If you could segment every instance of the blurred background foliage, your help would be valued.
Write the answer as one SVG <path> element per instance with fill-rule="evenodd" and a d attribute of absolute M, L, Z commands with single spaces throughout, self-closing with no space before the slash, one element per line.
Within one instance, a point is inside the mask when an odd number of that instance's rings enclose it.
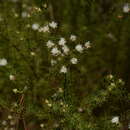
<path fill-rule="evenodd" d="M 130 115 L 129 111 L 130 109 L 130 61 L 129 63 L 130 55 L 130 12 L 126 13 L 122 11 L 124 6 L 130 0 L 0 0 L 0 58 L 6 58 L 9 64 L 6 66 L 0 68 L 0 109 L 1 121 L 0 130 L 16 130 L 38 130 L 42 129 L 49 130 L 118 130 L 128 130 Z M 60 36 L 68 37 L 72 34 L 77 35 L 79 43 L 87 41 L 90 41 L 92 46 L 81 58 L 79 55 L 80 65 L 70 67 L 72 71 L 65 76 L 61 75 L 57 72 L 58 68 L 51 69 L 48 52 L 46 45 L 47 40 L 57 40 Z M 56 21 L 58 24 L 58 29 L 50 34 L 43 34 L 31 29 L 32 24 L 37 23 L 42 26 L 52 21 Z M 119 116 L 120 120 L 120 124 L 112 124 L 111 120 L 113 116 Z M 22 18 L 22 14 L 25 10 L 29 13 L 30 17 L 26 18 Z M 10 81 L 9 76 L 11 74 L 16 75 L 16 81 Z M 111 79 L 106 79 L 106 76 L 111 74 L 116 76 Z M 66 93 L 59 90 L 59 88 L 63 88 L 66 87 Z M 11 91 L 17 88 L 20 92 L 15 93 Z M 29 54 L 35 52 L 35 57 Z M 117 79 L 124 79 L 121 83 Z M 115 88 L 110 84 L 115 83 Z M 11 121 L 15 121 L 13 125 L 11 125 Z M 65 94 L 67 94 L 66 99 L 64 99 Z M 12 119 L 8 118 L 11 114 Z M 2 122 L 6 121 L 6 125 Z"/>

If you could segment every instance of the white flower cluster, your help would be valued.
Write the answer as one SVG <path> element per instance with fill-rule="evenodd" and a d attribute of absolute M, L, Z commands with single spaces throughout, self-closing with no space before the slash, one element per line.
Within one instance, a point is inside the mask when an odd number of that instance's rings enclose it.
<path fill-rule="evenodd" d="M 67 45 L 70 45 L 66 43 L 70 42 L 68 41 L 63 37 L 61 37 L 58 42 L 53 42 L 52 40 L 48 40 L 46 43 L 47 48 L 50 50 L 50 53 L 53 58 L 51 60 L 51 65 L 53 66 L 57 64 L 57 62 L 61 61 L 63 57 L 64 60 L 67 56 L 71 59 L 70 60 L 69 62 L 74 65 L 76 65 L 78 62 L 79 61 L 77 57 L 76 59 L 76 56 L 71 56 L 74 54 L 72 53 L 80 52 L 78 53 L 83 53 L 84 50 L 90 48 L 91 46 L 91 45 L 90 41 L 87 41 L 84 45 L 82 44 L 75 44 L 77 45 L 72 44 L 73 48 L 71 47 L 70 49 L 69 46 Z M 64 66 L 61 66 L 60 73 L 65 73 L 63 74 L 67 73 L 67 69 L 66 65 L 62 65 Z M 74 42 L 76 41 L 77 37 L 75 35 L 71 35 L 69 39 L 70 41 Z M 57 27 L 57 23 L 56 25 L 53 21 L 50 25 L 51 27 L 55 28 Z"/>
<path fill-rule="evenodd" d="M 47 33 L 45 32 L 50 32 L 50 29 L 56 29 L 58 26 L 59 25 L 55 22 L 53 21 L 48 24 L 44 26 L 41 26 L 37 23 L 32 24 L 32 29 L 36 31 L 37 29 L 37 31 Z M 24 11 L 22 14 L 22 17 L 26 17 L 27 15 L 26 11 L 25 13 Z"/>

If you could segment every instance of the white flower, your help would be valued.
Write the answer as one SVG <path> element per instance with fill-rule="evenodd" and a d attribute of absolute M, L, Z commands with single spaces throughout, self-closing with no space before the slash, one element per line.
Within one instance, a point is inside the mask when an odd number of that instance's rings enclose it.
<path fill-rule="evenodd" d="M 38 30 L 39 28 L 39 24 L 35 23 L 32 25 L 32 29 L 34 30 Z"/>
<path fill-rule="evenodd" d="M 11 115 L 10 115 L 8 115 L 8 119 L 10 119 L 11 121 L 12 117 Z"/>
<path fill-rule="evenodd" d="M 21 16 L 24 18 L 26 18 L 28 15 L 28 13 L 26 12 L 22 12 Z"/>
<path fill-rule="evenodd" d="M 67 69 L 66 66 L 62 66 L 61 71 L 60 69 L 60 73 L 67 73 Z"/>
<path fill-rule="evenodd" d="M 10 75 L 9 78 L 9 79 L 13 81 L 14 79 L 15 81 L 15 76 L 14 75 Z"/>
<path fill-rule="evenodd" d="M 65 38 L 60 38 L 59 43 L 59 45 L 64 46 L 66 42 Z"/>
<path fill-rule="evenodd" d="M 56 64 L 57 62 L 57 61 L 52 59 L 51 62 L 51 64 L 52 66 Z"/>
<path fill-rule="evenodd" d="M 40 32 L 49 32 L 49 26 L 47 25 L 45 26 L 40 28 L 39 31 Z"/>
<path fill-rule="evenodd" d="M 66 54 L 67 55 L 70 50 L 65 44 L 62 48 L 62 49 L 65 55 Z"/>
<path fill-rule="evenodd" d="M 124 13 L 128 13 L 130 10 L 129 4 L 127 2 L 123 7 L 123 11 Z"/>
<path fill-rule="evenodd" d="M 81 44 L 78 44 L 78 46 L 77 44 L 75 48 L 78 52 L 82 53 L 83 49 L 82 45 Z"/>
<path fill-rule="evenodd" d="M 51 50 L 52 55 L 56 56 L 60 54 L 61 52 L 57 49 L 59 48 L 55 47 Z"/>
<path fill-rule="evenodd" d="M 57 28 L 57 23 L 53 21 L 50 23 L 49 22 L 49 26 L 54 29 Z"/>
<path fill-rule="evenodd" d="M 128 128 L 130 129 L 130 124 L 128 124 Z"/>
<path fill-rule="evenodd" d="M 121 84 L 125 84 L 124 83 L 122 79 L 120 79 L 117 81 Z"/>
<path fill-rule="evenodd" d="M 71 35 L 70 38 L 71 41 L 76 41 L 76 37 L 77 38 L 75 35 Z"/>
<path fill-rule="evenodd" d="M 61 88 L 60 87 L 58 91 L 61 93 L 63 92 L 63 89 Z"/>
<path fill-rule="evenodd" d="M 45 100 L 45 103 L 48 104 L 49 104 L 49 102 L 46 98 Z"/>
<path fill-rule="evenodd" d="M 111 74 L 107 76 L 107 78 L 112 79 L 113 79 L 113 75 Z"/>
<path fill-rule="evenodd" d="M 50 48 L 51 48 L 55 45 L 54 44 L 50 39 L 47 43 L 47 47 Z"/>
<path fill-rule="evenodd" d="M 16 94 L 18 91 L 16 88 L 12 90 L 14 91 L 13 92 Z"/>
<path fill-rule="evenodd" d="M 5 119 L 3 122 L 2 120 L 2 125 L 6 126 L 7 125 L 7 121 Z"/>
<path fill-rule="evenodd" d="M 70 60 L 72 64 L 77 64 L 78 61 L 77 58 L 73 58 Z"/>
<path fill-rule="evenodd" d="M 86 42 L 84 46 L 88 49 L 89 48 L 91 47 L 90 42 L 89 40 L 88 42 Z"/>
<path fill-rule="evenodd" d="M 50 103 L 46 105 L 50 106 L 48 107 L 52 107 L 52 104 Z"/>
<path fill-rule="evenodd" d="M 119 122 L 119 117 L 117 116 L 115 117 L 113 117 L 111 121 L 113 123 L 114 123 L 118 124 Z"/>
<path fill-rule="evenodd" d="M 44 126 L 43 122 L 41 125 L 40 123 L 40 127 L 43 128 Z"/>
<path fill-rule="evenodd" d="M 3 59 L 0 59 L 0 66 L 4 66 L 7 65 L 7 60 L 5 58 L 1 58 Z"/>
<path fill-rule="evenodd" d="M 37 54 L 34 52 L 30 52 L 31 55 L 34 56 Z"/>
<path fill-rule="evenodd" d="M 117 85 L 114 83 L 109 84 L 113 87 L 115 87 Z"/>
<path fill-rule="evenodd" d="M 78 112 L 82 113 L 83 112 L 83 108 L 78 108 Z"/>

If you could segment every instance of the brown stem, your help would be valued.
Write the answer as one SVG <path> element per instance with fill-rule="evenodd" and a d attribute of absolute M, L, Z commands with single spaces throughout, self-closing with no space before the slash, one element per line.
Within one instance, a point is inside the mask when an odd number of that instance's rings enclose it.
<path fill-rule="evenodd" d="M 26 123 L 24 119 L 23 118 L 24 130 L 28 130 L 27 126 L 26 128 Z"/>
<path fill-rule="evenodd" d="M 18 116 L 16 122 L 16 130 L 18 130 L 19 126 L 19 119 L 20 121 L 22 111 L 21 111 Z M 22 106 L 23 106 L 24 102 L 24 94 L 22 94 L 22 96 L 20 98 L 19 105 Z M 25 130 L 27 130 L 26 128 Z"/>

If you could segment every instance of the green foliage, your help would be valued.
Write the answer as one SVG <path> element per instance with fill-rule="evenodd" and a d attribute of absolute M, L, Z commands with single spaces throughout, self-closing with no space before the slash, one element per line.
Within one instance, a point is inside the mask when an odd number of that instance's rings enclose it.
<path fill-rule="evenodd" d="M 129 51 L 130 47 L 129 43 L 130 37 L 129 35 L 130 31 L 130 13 L 122 11 L 125 5 L 128 1 L 116 0 L 117 1 L 109 0 L 62 0 L 58 1 L 50 0 L 1 0 L 0 3 L 0 92 L 0 106 L 1 122 L 0 129 L 5 130 L 11 129 L 20 130 L 26 129 L 33 130 L 40 130 L 42 129 L 51 130 L 117 130 L 121 128 L 123 130 L 128 130 L 130 111 L 130 101 L 129 62 L 130 55 Z M 47 46 L 47 41 L 54 42 L 52 46 L 57 48 L 60 54 L 52 54 L 52 47 Z M 61 38 L 63 43 L 65 39 L 66 46 L 58 45 Z M 112 123 L 113 117 L 118 117 L 120 121 Z M 61 47 L 69 48 L 69 54 Z M 70 39 L 71 35 L 76 36 L 76 40 Z M 76 50 L 76 45 L 81 45 L 80 50 Z M 4 60 L 8 60 L 6 65 L 1 65 Z M 64 65 L 64 72 L 61 73 L 61 69 Z M 72 58 L 78 59 L 72 63 Z M 54 27 L 55 21 L 58 26 Z M 53 20 L 53 27 L 50 25 Z M 84 45 L 87 41 L 87 47 Z M 83 46 L 83 51 L 81 50 Z"/>

